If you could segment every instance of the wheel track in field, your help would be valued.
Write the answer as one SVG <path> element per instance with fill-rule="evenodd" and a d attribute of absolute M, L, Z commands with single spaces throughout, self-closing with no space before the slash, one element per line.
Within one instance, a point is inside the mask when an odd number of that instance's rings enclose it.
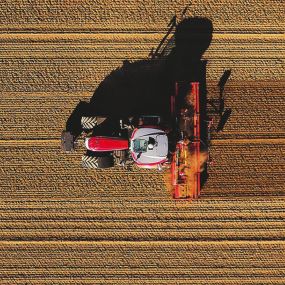
<path fill-rule="evenodd" d="M 9 0 L 2 4 L 1 11 L 2 20 L 0 23 L 0 31 L 5 32 L 20 32 L 24 31 L 41 32 L 52 32 L 56 33 L 61 32 L 104 32 L 111 33 L 115 31 L 122 32 L 140 32 L 153 33 L 165 31 L 168 23 L 175 14 L 180 15 L 186 6 L 189 6 L 186 16 L 201 16 L 210 18 L 213 22 L 215 28 L 215 32 L 226 33 L 224 32 L 237 33 L 282 33 L 284 25 L 284 6 L 281 1 L 253 1 L 251 4 L 247 2 L 233 0 L 229 1 L 222 0 L 217 2 L 207 2 L 196 0 L 191 2 L 184 0 L 174 3 L 170 0 L 154 2 L 150 1 L 142 1 L 128 0 L 123 3 L 119 1 L 104 0 L 99 3 L 95 1 L 86 0 L 79 2 L 59 2 L 55 0 L 30 3 L 25 0 L 21 0 L 13 1 Z"/>
<path fill-rule="evenodd" d="M 196 284 L 222 284 L 230 277 L 231 281 L 226 284 L 235 284 L 241 280 L 251 279 L 250 283 L 244 284 L 268 284 L 273 282 L 279 285 L 284 271 L 284 261 L 282 254 L 284 250 L 284 242 L 232 242 L 228 241 L 222 242 L 182 242 L 178 244 L 173 242 L 67 242 L 1 242 L 0 247 L 4 249 L 0 251 L 1 261 L 1 271 L 4 281 L 14 277 L 20 282 L 30 280 L 36 284 L 41 284 L 40 279 L 45 278 L 45 282 L 50 279 L 60 284 L 69 284 L 70 276 L 84 284 L 88 282 L 103 282 L 109 284 L 118 284 L 115 282 L 129 282 L 131 278 L 133 284 L 141 284 L 142 275 L 147 284 L 166 284 L 172 280 L 176 280 L 176 284 L 188 284 L 190 278 Z M 275 257 L 275 262 L 268 260 L 270 255 Z M 22 275 L 26 273 L 30 274 L 24 280 Z M 205 273 L 210 277 L 205 281 L 204 277 Z M 20 271 L 12 269 L 21 267 Z M 130 265 L 129 261 L 130 257 L 133 261 Z M 117 267 L 113 265 L 115 259 Z M 45 271 L 40 268 L 45 266 Z M 163 275 L 164 281 L 160 282 Z"/>
<path fill-rule="evenodd" d="M 224 91 L 225 101 L 225 108 L 232 108 L 232 113 L 228 122 L 225 126 L 224 131 L 213 135 L 215 139 L 253 138 L 284 138 L 284 122 L 285 119 L 283 110 L 285 105 L 285 102 L 283 93 L 284 87 L 282 82 L 259 81 L 252 85 L 249 81 L 242 84 L 235 81 L 230 81 L 226 86 Z M 92 92 L 77 92 L 73 93 L 63 92 L 46 92 L 38 93 L 8 92 L 3 92 L 0 107 L 0 119 L 2 123 L 0 126 L 1 139 L 22 139 L 26 137 L 32 138 L 47 139 L 59 137 L 68 117 L 79 101 L 84 100 L 88 101 L 92 95 Z M 217 82 L 210 81 L 208 85 L 208 97 L 217 99 L 219 95 L 218 87 L 216 86 Z M 215 125 L 219 122 L 219 117 L 214 117 Z"/>
<path fill-rule="evenodd" d="M 66 155 L 60 154 L 59 140 L 26 140 L 0 141 L 2 162 L 5 178 L 0 180 L 2 187 L 9 189 L 9 197 L 5 194 L 6 206 L 0 213 L 2 219 L 0 239 L 5 240 L 111 240 L 183 240 L 193 241 L 206 240 L 253 240 L 258 236 L 260 240 L 283 240 L 285 232 L 283 211 L 284 201 L 284 180 L 279 174 L 285 166 L 283 156 L 285 139 L 243 139 L 229 140 L 213 140 L 213 156 L 217 164 L 210 172 L 210 177 L 214 177 L 203 190 L 200 201 L 191 205 L 187 203 L 178 204 L 173 202 L 163 183 L 162 175 L 157 174 L 141 177 L 149 171 L 133 169 L 130 173 L 120 169 L 103 171 L 86 171 L 80 168 L 78 153 Z M 35 209 L 31 211 L 26 205 L 21 209 L 14 209 L 16 199 L 28 200 L 30 196 L 43 198 L 42 206 L 47 205 L 40 211 Z M 52 205 L 45 201 L 54 200 L 57 204 L 67 199 L 67 192 L 71 199 L 77 196 L 79 200 L 70 204 L 66 201 L 63 213 L 59 214 L 58 210 L 47 213 Z M 84 206 L 84 211 L 73 210 L 73 206 L 79 207 L 84 196 L 86 200 L 85 205 L 96 199 L 97 203 L 96 208 Z M 252 201 L 243 206 L 240 199 L 246 197 Z M 18 167 L 16 178 L 10 174 Z M 121 182 L 122 173 L 125 178 L 123 186 Z M 96 180 L 96 188 L 89 187 Z M 58 188 L 65 189 L 64 193 L 58 192 Z M 255 201 L 255 196 L 265 199 Z M 107 207 L 106 212 L 97 210 Z M 57 163 L 63 159 L 62 167 Z M 38 181 L 33 179 L 38 174 Z M 42 160 L 43 155 L 49 159 Z M 234 197 L 240 197 L 233 202 Z M 212 210 L 208 208 L 212 204 Z"/>

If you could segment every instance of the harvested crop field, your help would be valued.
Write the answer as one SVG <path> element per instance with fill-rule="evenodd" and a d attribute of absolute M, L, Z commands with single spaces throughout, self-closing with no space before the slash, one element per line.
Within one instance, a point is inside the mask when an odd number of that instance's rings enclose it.
<path fill-rule="evenodd" d="M 104 170 L 83 169 L 80 164 L 83 148 L 67 155 L 60 150 L 60 136 L 67 119 L 80 100 L 89 100 L 99 83 L 126 59 L 133 61 L 147 58 L 151 49 L 159 44 L 167 29 L 167 25 L 176 12 L 178 16 L 190 1 L 144 1 L 140 0 L 112 1 L 71 0 L 57 1 L 4 0 L 0 5 L 0 184 L 0 284 L 241 284 L 285 284 L 285 113 L 284 46 L 285 6 L 283 0 L 243 1 L 236 0 L 192 1 L 186 15 L 208 17 L 214 25 L 213 41 L 204 56 L 207 61 L 207 88 L 209 98 L 219 96 L 217 84 L 224 71 L 231 69 L 231 76 L 225 87 L 225 104 L 233 111 L 223 130 L 213 136 L 212 156 L 215 163 L 209 170 L 210 176 L 198 200 L 191 203 L 174 201 L 164 184 L 163 175 L 156 171 L 133 169 L 129 171 L 119 168 Z"/>

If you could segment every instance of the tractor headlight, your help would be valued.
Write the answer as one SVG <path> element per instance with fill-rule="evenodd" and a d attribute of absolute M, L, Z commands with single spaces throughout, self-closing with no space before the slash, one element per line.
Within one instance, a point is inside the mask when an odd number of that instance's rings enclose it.
<path fill-rule="evenodd" d="M 85 146 L 88 150 L 89 148 L 89 139 L 91 138 L 86 138 L 85 141 Z"/>

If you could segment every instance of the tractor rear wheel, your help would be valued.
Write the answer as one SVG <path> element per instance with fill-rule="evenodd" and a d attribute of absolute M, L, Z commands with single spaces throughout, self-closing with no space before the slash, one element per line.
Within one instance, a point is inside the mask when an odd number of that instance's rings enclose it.
<path fill-rule="evenodd" d="M 81 124 L 82 128 L 88 130 L 92 129 L 96 126 L 100 124 L 107 119 L 104 117 L 94 117 L 82 116 L 81 119 Z"/>
<path fill-rule="evenodd" d="M 108 156 L 96 157 L 85 155 L 83 156 L 82 157 L 82 166 L 85 168 L 91 168 L 96 169 L 113 167 L 114 165 L 114 160 L 113 156 L 109 155 Z"/>

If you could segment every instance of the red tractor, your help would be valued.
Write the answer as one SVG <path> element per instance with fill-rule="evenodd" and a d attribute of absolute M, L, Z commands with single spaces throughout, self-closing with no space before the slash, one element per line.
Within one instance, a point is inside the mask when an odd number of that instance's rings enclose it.
<path fill-rule="evenodd" d="M 198 197 L 200 193 L 200 173 L 209 159 L 208 155 L 201 154 L 199 92 L 199 82 L 183 82 L 181 83 L 176 83 L 175 94 L 171 98 L 171 119 L 166 121 L 160 116 L 143 116 L 117 119 L 101 117 L 81 117 L 81 124 L 83 131 L 84 145 L 87 150 L 86 154 L 82 158 L 82 163 L 83 167 L 92 168 L 105 168 L 117 165 L 125 166 L 126 164 L 133 163 L 141 168 L 155 168 L 159 170 L 166 168 L 171 171 L 171 182 L 174 199 L 194 199 Z M 66 151 L 70 151 L 74 149 L 74 145 L 77 141 L 71 132 L 62 132 L 62 148 Z M 183 85 L 184 91 L 182 97 L 180 94 Z M 207 147 L 210 144 L 206 142 Z"/>
<path fill-rule="evenodd" d="M 82 135 L 87 152 L 82 158 L 82 166 L 88 168 L 105 168 L 119 165 L 123 166 L 133 161 L 137 166 L 145 168 L 155 168 L 162 169 L 163 164 L 168 161 L 168 138 L 167 133 L 169 129 L 165 128 L 161 121 L 161 116 L 141 116 L 137 118 L 113 119 L 102 117 L 82 117 L 81 120 L 83 131 Z M 73 151 L 78 139 L 73 136 L 71 132 L 64 131 L 62 134 L 62 149 L 66 151 Z"/>
<path fill-rule="evenodd" d="M 87 150 L 93 154 L 93 156 L 83 156 L 83 167 L 102 168 L 114 166 L 115 164 L 123 166 L 131 161 L 135 163 L 137 166 L 145 168 L 156 168 L 161 169 L 164 163 L 168 161 L 168 137 L 160 122 L 160 116 L 142 116 L 138 118 L 137 128 L 133 124 L 134 118 L 129 118 L 126 120 L 120 120 L 120 125 L 114 136 L 87 136 L 85 139 L 85 146 Z M 102 154 L 99 157 L 98 154 Z"/>

